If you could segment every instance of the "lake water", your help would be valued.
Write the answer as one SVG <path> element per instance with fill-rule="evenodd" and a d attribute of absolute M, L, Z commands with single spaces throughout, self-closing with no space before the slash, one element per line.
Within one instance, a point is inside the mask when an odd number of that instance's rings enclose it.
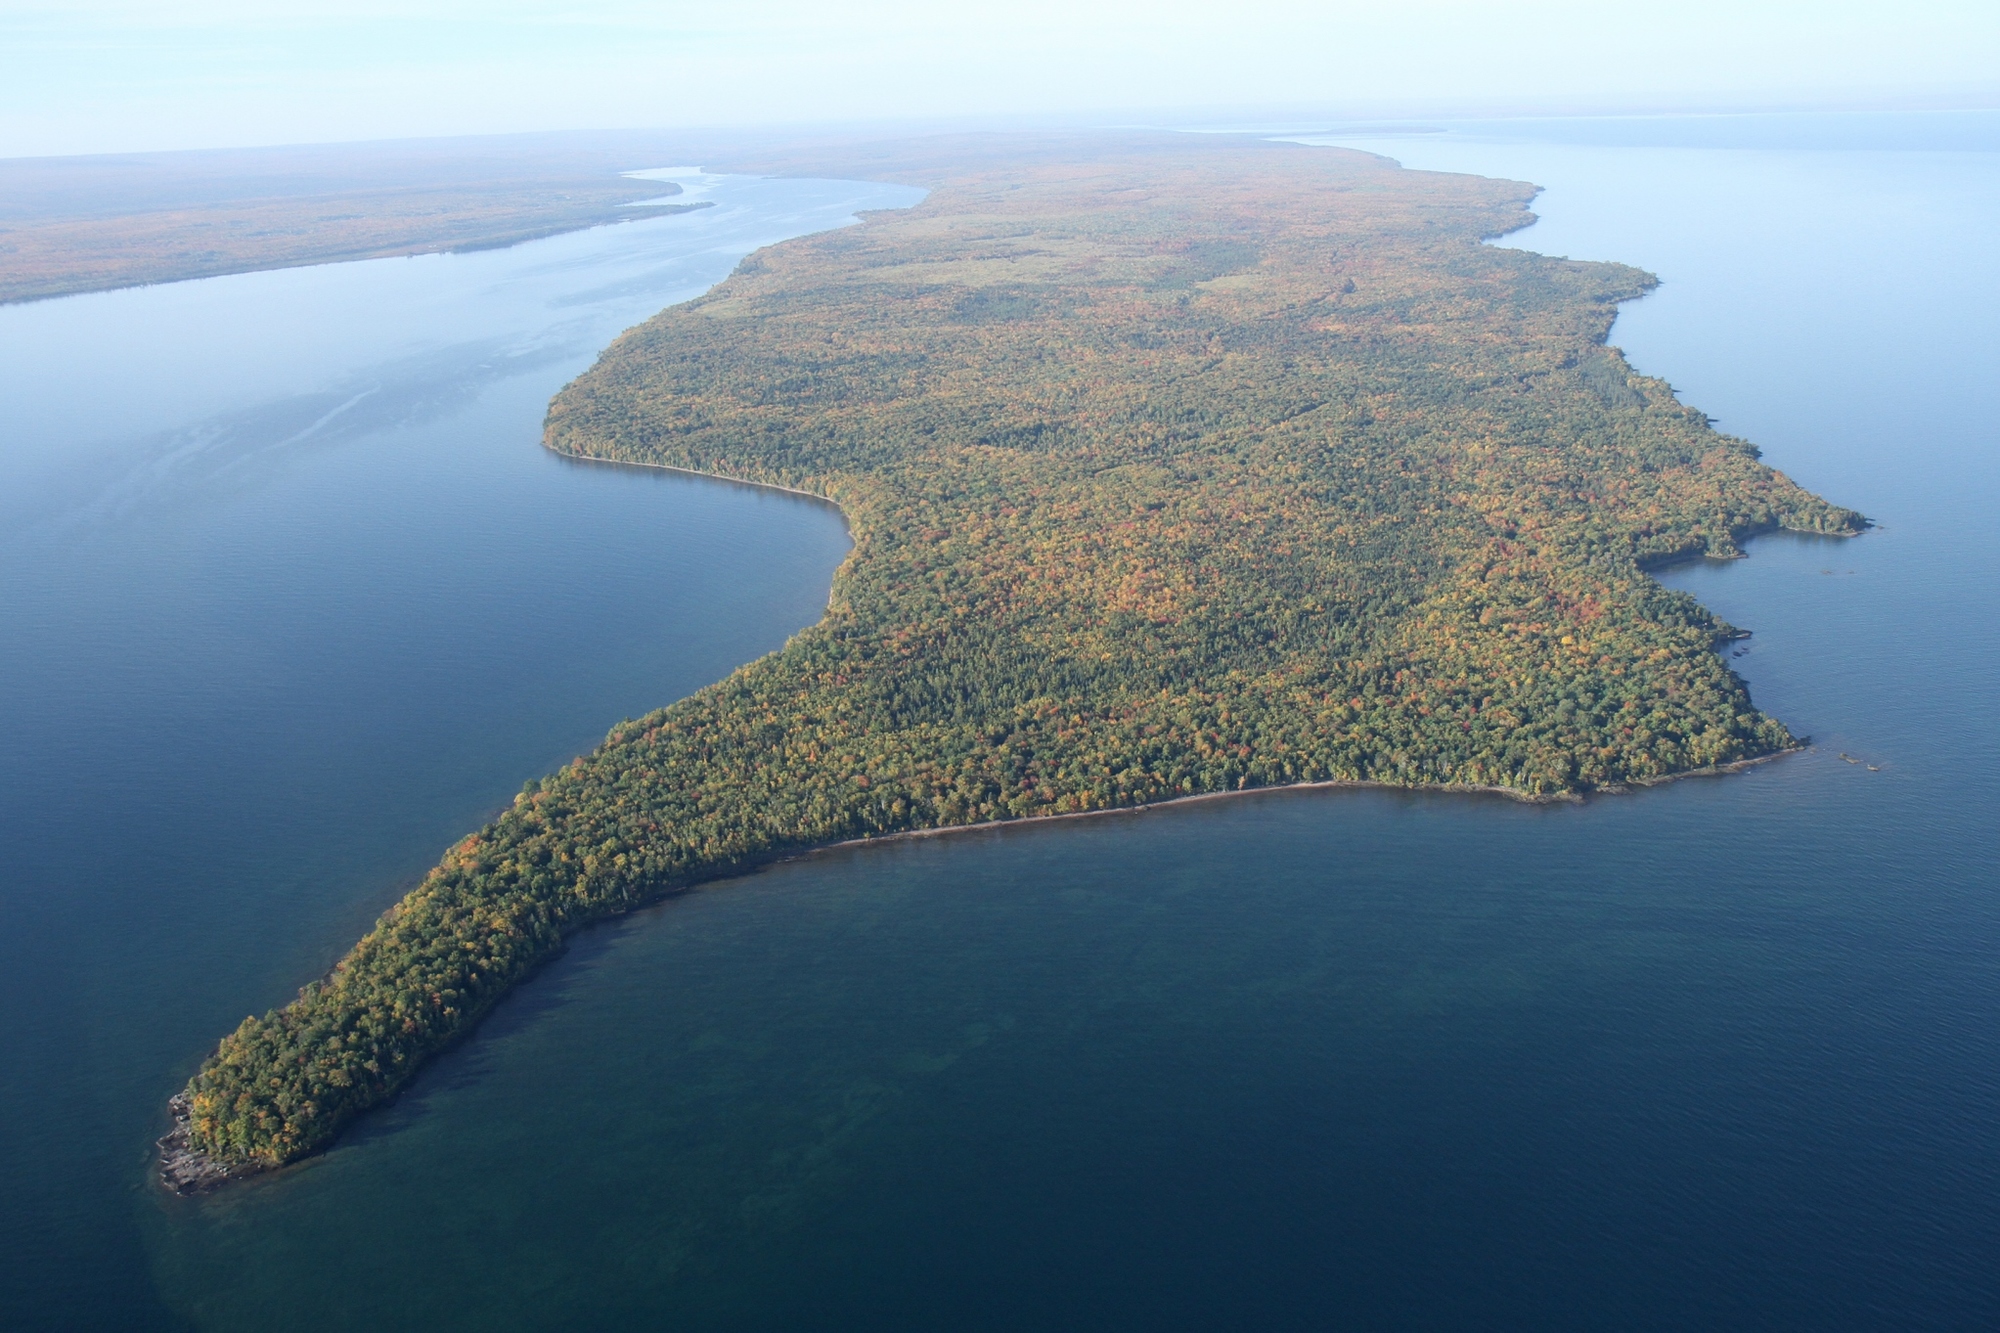
<path fill-rule="evenodd" d="M 40 1327 L 172 1326 L 150 1272 L 142 1230 L 157 1214 L 144 1166 L 162 1098 L 241 1015 L 282 1001 L 324 968 L 457 837 L 503 805 L 523 781 L 596 742 L 610 725 L 715 679 L 817 619 L 848 539 L 837 511 L 794 496 L 653 472 L 569 463 L 538 447 L 546 400 L 621 330 L 712 285 L 752 248 L 919 197 L 909 188 L 838 182 L 683 179 L 710 208 L 491 251 L 284 270 L 0 308 L 0 974 L 0 1198 L 0 1324 Z"/>
<path fill-rule="evenodd" d="M 1613 340 L 1806 485 L 1882 523 L 1858 541 L 1762 538 L 1747 559 L 1667 575 L 1756 636 L 1736 663 L 1759 700 L 1818 748 L 1747 773 L 1553 809 L 1437 794 L 1292 793 L 827 853 L 669 903 L 585 938 L 386 1111 L 301 1168 L 192 1201 L 146 1185 L 159 1102 L 220 1030 L 311 977 L 463 826 L 614 719 L 672 697 L 813 618 L 843 544 L 837 521 L 804 501 L 645 475 L 565 468 L 534 450 L 540 399 L 588 357 L 482 381 L 479 356 L 438 371 L 402 418 L 346 428 L 375 398 L 284 447 L 235 447 L 270 401 L 254 395 L 148 416 L 176 387 L 142 378 L 143 352 L 234 337 L 285 390 L 296 434 L 357 395 L 382 357 L 355 337 L 345 371 L 316 380 L 296 290 L 374 319 L 409 275 L 473 260 L 534 267 L 542 251 L 308 270 L 1 311 L 6 402 L 70 400 L 121 419 L 134 463 L 107 485 L 31 458 L 42 494 L 89 495 L 17 526 L 6 569 L 7 998 L 8 1231 L 0 1267 L 31 1324 L 220 1328 L 1986 1328 L 2000 1325 L 2000 583 L 2000 396 L 1990 312 L 2000 307 L 2000 119 L 1969 116 L 1471 124 L 1363 145 L 1416 165 L 1535 179 L 1545 220 L 1507 243 L 1650 267 L 1666 285 L 1622 315 Z M 863 205 L 864 186 L 726 183 L 726 190 L 806 191 L 792 231 Z M 13 362 L 57 345 L 39 313 L 98 303 L 69 355 L 17 376 Z M 580 248 L 724 223 L 720 210 L 539 244 Z M 126 329 L 134 363 L 89 370 L 106 333 Z"/>

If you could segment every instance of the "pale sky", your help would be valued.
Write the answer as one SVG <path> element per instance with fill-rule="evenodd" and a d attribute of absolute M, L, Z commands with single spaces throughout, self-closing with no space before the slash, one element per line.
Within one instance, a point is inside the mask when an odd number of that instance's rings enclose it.
<path fill-rule="evenodd" d="M 2000 0 L 1520 0 L 1501 4 L 1458 0 L 1009 0 L 734 0 L 728 3 L 603 0 L 0 0 L 0 156 L 256 144 L 548 129 L 738 125 L 948 117 L 1055 116 L 1098 121 L 1246 119 L 1313 111 L 1342 116 L 1843 106 L 2000 106 Z"/>

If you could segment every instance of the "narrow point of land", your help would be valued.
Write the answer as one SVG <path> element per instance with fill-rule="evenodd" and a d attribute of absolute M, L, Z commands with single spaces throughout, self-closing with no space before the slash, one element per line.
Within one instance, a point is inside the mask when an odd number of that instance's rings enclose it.
<path fill-rule="evenodd" d="M 1604 344 L 1617 305 L 1650 289 L 1648 274 L 1481 245 L 1530 221 L 1528 184 L 1408 171 L 1369 155 L 1213 136 L 945 137 L 716 164 L 724 169 L 887 179 L 930 189 L 920 207 L 758 252 L 714 291 L 626 333 L 550 407 L 546 443 L 564 453 L 708 473 L 819 494 L 842 506 L 855 539 L 822 622 L 716 685 L 613 731 L 599 749 L 525 789 L 500 818 L 463 841 L 321 981 L 225 1038 L 186 1089 L 183 1172 L 280 1165 L 324 1146 L 355 1116 L 386 1099 L 578 930 L 667 893 L 841 841 L 1300 784 L 1482 789 L 1548 800 L 1738 766 L 1796 746 L 1783 724 L 1757 710 L 1715 646 L 1737 632 L 1646 574 L 1651 561 L 1737 551 L 1746 535 L 1779 527 L 1849 535 L 1865 520 L 1806 493 Z"/>

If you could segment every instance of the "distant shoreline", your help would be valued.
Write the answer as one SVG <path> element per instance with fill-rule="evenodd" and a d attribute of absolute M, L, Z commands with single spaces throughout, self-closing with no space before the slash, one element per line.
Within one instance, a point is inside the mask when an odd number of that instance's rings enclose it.
<path fill-rule="evenodd" d="M 431 199 L 421 195 L 405 205 L 405 212 L 372 219 L 365 225 L 330 209 L 365 206 L 318 200 L 265 200 L 189 215 L 155 212 L 105 218 L 62 219 L 6 229 L 13 251 L 0 266 L 0 307 L 217 277 L 433 254 L 470 254 L 511 247 L 566 234 L 681 214 L 714 206 L 711 201 L 680 203 L 602 199 L 567 200 L 511 199 L 477 214 L 472 203 L 444 197 L 430 213 L 418 210 Z M 284 233 L 283 241 L 202 250 L 209 228 L 246 221 L 265 231 Z"/>

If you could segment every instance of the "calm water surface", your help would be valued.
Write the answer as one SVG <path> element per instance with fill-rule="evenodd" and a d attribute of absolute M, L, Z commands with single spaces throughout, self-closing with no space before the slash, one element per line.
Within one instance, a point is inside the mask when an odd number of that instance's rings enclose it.
<path fill-rule="evenodd" d="M 560 560 L 563 576 L 524 586 L 515 572 L 439 624 L 383 620 L 347 659 L 352 691 L 479 628 L 547 673 L 507 694 L 318 715 L 326 652 L 245 642 L 170 602 L 102 590 L 79 553 L 63 569 L 106 607 L 50 631 L 235 665 L 236 694 L 217 698 L 100 650 L 104 684 L 50 668 L 30 717 L 49 737 L 7 808 L 56 867 L 17 905 L 6 978 L 31 977 L 22 1120 L 71 1155 L 65 1234 L 38 1216 L 31 1236 L 113 1237 L 104 1256 L 37 1240 L 99 1312 L 205 1328 L 1940 1328 L 2000 1325 L 2000 878 L 1993 869 L 2000 776 L 2000 479 L 1994 363 L 2000 139 L 1992 117 L 1483 125 L 1365 145 L 1417 165 L 1536 179 L 1545 221 L 1509 243 L 1648 266 L 1667 284 L 1621 317 L 1614 340 L 1802 482 L 1884 524 L 1855 542 L 1761 539 L 1747 561 L 1682 568 L 1668 577 L 1756 635 L 1738 666 L 1759 698 L 1820 748 L 1749 773 L 1551 810 L 1480 798 L 1297 793 L 829 853 L 670 903 L 586 938 L 392 1107 L 307 1166 L 199 1201 L 166 1198 L 143 1183 L 156 1102 L 226 1022 L 310 977 L 463 823 L 606 718 L 547 724 L 624 639 L 602 622 L 621 606 L 632 634 L 693 643 L 708 608 L 794 600 L 770 635 L 810 618 L 840 540 L 829 526 L 762 589 L 729 580 L 703 605 L 630 568 L 697 496 L 725 504 L 700 539 L 761 552 L 819 519 L 767 498 L 538 465 L 541 482 L 604 487 L 527 566 Z M 410 449 L 355 455 L 349 516 L 292 517 L 281 540 L 209 553 L 218 581 L 253 578 L 268 602 L 355 546 L 392 548 L 402 527 L 362 505 L 362 486 Z M 628 713 L 694 684 L 691 649 L 634 660 L 638 699 L 601 687 L 590 706 Z M 110 783 L 134 725 L 200 737 L 256 708 L 270 720 L 181 757 L 170 748 Z M 528 403 L 515 438 L 466 446 L 438 489 L 475 485 L 535 451 Z M 44 806 L 131 788 L 112 819 L 42 817 Z M 282 820 L 254 814 L 289 790 L 339 788 Z M 523 502 L 500 527 L 563 526 Z M 422 796 L 449 768 L 465 799 Z M 378 578 L 394 583 L 413 562 L 383 555 Z"/>
<path fill-rule="evenodd" d="M 713 284 L 750 248 L 914 200 L 915 190 L 852 183 L 692 180 L 711 208 L 484 253 L 391 260 L 238 276 L 0 309 L 0 965 L 0 1198 L 0 1325 L 134 1328 L 178 1322 L 155 1290 L 141 1231 L 157 1217 L 144 1163 L 160 1101 L 219 1033 L 315 976 L 458 835 L 615 722 L 696 688 L 816 619 L 847 540 L 837 513 L 799 498 L 645 471 L 571 465 L 537 447 L 546 400 L 620 330 Z"/>

